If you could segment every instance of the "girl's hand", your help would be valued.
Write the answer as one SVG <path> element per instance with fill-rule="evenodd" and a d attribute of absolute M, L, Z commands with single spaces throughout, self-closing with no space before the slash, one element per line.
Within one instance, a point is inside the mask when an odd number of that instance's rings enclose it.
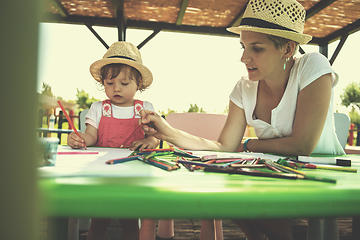
<path fill-rule="evenodd" d="M 159 144 L 159 140 L 157 139 L 153 136 L 150 136 L 148 137 L 138 141 L 134 141 L 130 147 L 130 150 L 135 151 L 141 151 L 145 149 L 155 149 Z"/>
<path fill-rule="evenodd" d="M 140 111 L 141 121 L 143 123 L 144 123 L 143 129 L 146 135 L 151 135 L 161 140 L 165 140 L 165 141 L 169 138 L 170 138 L 173 133 L 173 129 L 162 117 L 151 111 L 144 109 Z"/>
<path fill-rule="evenodd" d="M 85 141 L 83 139 L 83 133 L 79 132 L 80 136 L 82 137 L 81 139 L 80 137 L 75 134 L 75 132 L 73 132 L 69 134 L 67 138 L 67 143 L 70 147 L 74 149 L 85 148 Z"/>

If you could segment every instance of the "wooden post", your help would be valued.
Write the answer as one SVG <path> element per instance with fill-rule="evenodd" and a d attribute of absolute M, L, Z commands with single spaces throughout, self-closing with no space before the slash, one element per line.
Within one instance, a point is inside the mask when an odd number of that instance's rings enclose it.
<path fill-rule="evenodd" d="M 354 134 L 354 130 L 353 132 L 354 128 L 354 123 L 351 123 L 350 126 L 349 137 L 348 142 L 349 146 L 353 146 Z"/>
<path fill-rule="evenodd" d="M 69 114 L 70 118 L 74 124 L 74 110 L 69 110 Z M 70 130 L 72 129 L 70 123 L 68 126 L 69 131 Z"/>
<path fill-rule="evenodd" d="M 62 129 L 62 123 L 63 125 L 65 114 L 64 116 L 63 111 L 59 111 L 58 122 L 58 129 Z M 61 135 L 63 134 L 59 133 L 58 132 L 58 137 L 61 145 Z"/>
<path fill-rule="evenodd" d="M 0 187 L 2 197 L 0 207 L 0 231 L 1 239 L 17 239 L 36 240 L 40 238 L 38 234 L 40 207 L 43 200 L 39 195 L 38 180 L 36 168 L 38 164 L 36 129 L 37 123 L 37 97 L 36 93 L 37 71 L 38 33 L 39 1 L 18 0 L 20 1 L 2 1 L 0 11 L 0 27 L 1 31 L 0 46 L 2 61 L 0 66 L 3 85 L 0 89 L 0 99 L 3 104 L 1 108 L 3 115 L 0 121 L 2 126 L 1 135 L 2 139 L 1 150 L 0 174 L 1 178 Z"/>

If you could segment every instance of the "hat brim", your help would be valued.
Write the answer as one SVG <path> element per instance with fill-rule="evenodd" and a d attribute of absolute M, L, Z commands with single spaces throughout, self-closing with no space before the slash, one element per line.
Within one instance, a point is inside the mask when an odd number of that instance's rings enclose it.
<path fill-rule="evenodd" d="M 276 29 L 264 28 L 257 27 L 245 25 L 240 25 L 242 26 L 226 28 L 228 29 L 227 30 L 236 34 L 240 34 L 241 31 L 251 31 L 261 33 L 282 37 L 287 39 L 292 40 L 302 45 L 307 43 L 312 40 L 312 36 L 289 31 L 285 30 Z"/>
<path fill-rule="evenodd" d="M 143 88 L 149 87 L 152 83 L 153 79 L 153 76 L 151 72 L 148 68 L 141 64 L 137 62 L 131 60 L 118 58 L 104 58 L 106 59 L 101 59 L 94 62 L 90 67 L 90 72 L 94 79 L 101 83 L 101 79 L 100 74 L 101 68 L 105 66 L 106 65 L 114 63 L 120 63 L 128 65 L 132 67 L 133 67 L 139 71 L 142 77 L 142 82 Z"/>

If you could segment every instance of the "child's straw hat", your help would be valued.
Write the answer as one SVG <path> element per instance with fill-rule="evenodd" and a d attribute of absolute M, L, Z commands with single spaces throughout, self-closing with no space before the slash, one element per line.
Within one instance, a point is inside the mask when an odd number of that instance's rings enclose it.
<path fill-rule="evenodd" d="M 94 79 L 101 83 L 100 72 L 102 67 L 109 64 L 116 63 L 120 63 L 128 65 L 137 69 L 140 73 L 142 77 L 142 82 L 143 88 L 150 86 L 153 80 L 152 74 L 150 70 L 142 64 L 142 60 L 140 52 L 137 47 L 130 43 L 122 41 L 120 41 L 112 44 L 109 48 L 105 54 L 102 59 L 95 61 L 90 67 L 90 72 Z"/>
<path fill-rule="evenodd" d="M 303 6 L 295 0 L 250 0 L 244 13 L 244 16 L 239 26 L 227 28 L 228 31 L 238 34 L 242 31 L 250 31 L 268 34 L 270 35 L 282 37 L 296 42 L 300 44 L 307 44 L 312 38 L 312 36 L 303 34 L 306 12 Z"/>

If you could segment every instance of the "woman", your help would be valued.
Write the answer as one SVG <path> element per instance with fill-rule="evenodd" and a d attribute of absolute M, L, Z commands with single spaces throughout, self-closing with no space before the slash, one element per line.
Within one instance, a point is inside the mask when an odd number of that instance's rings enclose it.
<path fill-rule="evenodd" d="M 240 44 L 243 50 L 241 60 L 245 65 L 249 75 L 241 79 L 236 85 L 230 96 L 229 111 L 226 122 L 220 135 L 218 141 L 212 141 L 194 136 L 173 128 L 157 115 L 149 115 L 150 111 L 141 111 L 142 122 L 146 124 L 143 128 L 147 134 L 151 134 L 160 139 L 186 149 L 222 151 L 235 151 L 240 147 L 245 151 L 272 153 L 281 155 L 306 156 L 312 153 L 331 154 L 345 154 L 337 139 L 335 131 L 332 104 L 332 88 L 338 83 L 338 75 L 334 72 L 326 58 L 318 53 L 309 53 L 298 58 L 294 57 L 299 44 L 307 44 L 312 37 L 303 33 L 306 11 L 296 0 L 250 0 L 239 27 L 234 27 L 227 29 L 240 35 Z M 278 223 L 271 221 L 247 221 L 237 222 L 247 234 L 248 239 L 261 239 L 263 233 L 270 239 L 292 239 L 287 221 L 278 219 Z M 249 139 L 242 143 L 243 135 L 247 125 L 253 126 L 258 139 Z"/>

